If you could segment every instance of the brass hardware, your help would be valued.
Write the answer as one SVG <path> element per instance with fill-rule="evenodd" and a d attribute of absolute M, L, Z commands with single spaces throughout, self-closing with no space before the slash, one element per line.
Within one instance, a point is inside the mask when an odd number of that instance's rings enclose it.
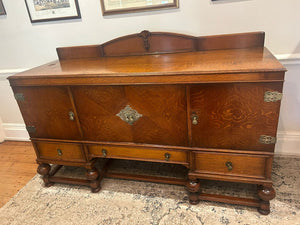
<path fill-rule="evenodd" d="M 265 144 L 275 144 L 276 142 L 276 137 L 269 136 L 265 135 L 261 135 L 259 141 L 260 143 Z"/>
<path fill-rule="evenodd" d="M 264 97 L 264 101 L 267 102 L 274 102 L 278 101 L 282 99 L 282 93 L 276 92 L 278 91 L 273 92 L 271 91 L 267 91 L 266 93 L 265 91 Z"/>
<path fill-rule="evenodd" d="M 107 155 L 107 150 L 106 149 L 102 149 L 102 153 L 103 157 L 106 157 Z"/>
<path fill-rule="evenodd" d="M 36 130 L 35 126 L 26 126 L 26 128 L 29 134 L 30 133 L 35 133 L 36 131 Z"/>
<path fill-rule="evenodd" d="M 137 111 L 133 109 L 128 105 L 117 114 L 115 115 L 118 116 L 124 121 L 131 125 L 133 125 L 133 123 L 137 121 L 139 118 L 143 116 L 143 115 L 138 113 Z"/>
<path fill-rule="evenodd" d="M 165 155 L 165 160 L 168 161 L 170 160 L 171 155 L 172 154 L 166 153 L 165 153 L 164 157 Z"/>
<path fill-rule="evenodd" d="M 229 172 L 230 171 L 234 168 L 233 167 L 232 162 L 228 161 L 225 163 L 225 164 Z"/>
<path fill-rule="evenodd" d="M 69 113 L 69 118 L 72 122 L 75 118 L 75 116 L 73 112 L 71 110 Z"/>
<path fill-rule="evenodd" d="M 57 149 L 58 156 L 62 156 L 63 154 L 61 149 Z"/>
<path fill-rule="evenodd" d="M 24 94 L 22 93 L 18 93 L 14 94 L 15 99 L 18 101 L 24 101 L 25 99 Z"/>
<path fill-rule="evenodd" d="M 197 125 L 198 123 L 198 118 L 199 118 L 196 114 L 192 114 L 191 119 L 192 119 L 192 123 L 193 125 Z"/>

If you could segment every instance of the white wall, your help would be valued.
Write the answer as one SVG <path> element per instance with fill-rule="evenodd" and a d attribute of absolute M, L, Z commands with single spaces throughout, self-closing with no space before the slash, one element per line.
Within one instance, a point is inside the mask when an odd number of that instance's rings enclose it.
<path fill-rule="evenodd" d="M 288 68 L 285 85 L 280 118 L 278 141 L 276 152 L 281 153 L 287 153 L 300 154 L 300 112 L 300 76 L 300 31 L 299 27 L 300 17 L 300 0 L 222 0 L 213 3 L 209 0 L 180 0 L 180 8 L 110 16 L 103 17 L 101 11 L 100 0 L 78 0 L 81 12 L 82 19 L 60 21 L 31 24 L 29 19 L 24 0 L 3 0 L 8 16 L 0 16 L 0 118 L 2 118 L 6 139 L 23 139 L 27 138 L 22 118 L 13 97 L 5 77 L 9 74 L 45 63 L 57 59 L 55 48 L 65 46 L 99 44 L 117 37 L 146 30 L 153 31 L 162 31 L 182 33 L 198 36 L 228 33 L 235 33 L 253 31 L 266 31 L 266 45 Z"/>

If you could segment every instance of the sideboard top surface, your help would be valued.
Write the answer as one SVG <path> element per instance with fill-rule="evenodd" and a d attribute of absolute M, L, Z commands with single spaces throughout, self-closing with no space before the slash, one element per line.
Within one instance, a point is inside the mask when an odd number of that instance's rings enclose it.
<path fill-rule="evenodd" d="M 114 57 L 92 58 L 84 59 L 58 60 L 32 69 L 12 76 L 10 79 L 18 78 L 32 78 L 36 76 L 53 77 L 70 77 L 77 76 L 84 77 L 88 75 L 97 76 L 129 76 L 165 75 L 204 74 L 234 73 L 253 72 L 261 72 L 284 71 L 286 70 L 266 48 L 252 48 L 250 49 L 219 50 L 196 52 L 146 55 L 142 56 L 128 56 Z"/>
<path fill-rule="evenodd" d="M 57 48 L 59 60 L 49 63 L 9 77 L 11 85 L 70 85 L 93 84 L 135 84 L 158 83 L 190 83 L 213 82 L 240 82 L 283 81 L 283 77 L 286 70 L 264 45 L 264 32 L 212 36 L 208 37 L 195 37 L 169 33 L 151 33 L 146 30 L 141 33 L 118 38 L 100 45 L 81 46 Z"/>

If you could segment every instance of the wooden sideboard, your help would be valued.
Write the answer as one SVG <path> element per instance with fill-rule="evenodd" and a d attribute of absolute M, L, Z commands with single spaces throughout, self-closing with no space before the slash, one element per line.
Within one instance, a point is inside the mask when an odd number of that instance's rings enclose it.
<path fill-rule="evenodd" d="M 284 76 L 286 70 L 264 46 L 264 32 L 259 32 L 199 37 L 171 33 L 142 31 L 143 32 L 118 38 L 100 45 L 57 48 L 58 60 L 12 76 L 8 78 L 12 87 L 37 155 L 38 171 L 42 176 L 46 187 L 56 182 L 89 185 L 93 192 L 100 191 L 100 180 L 105 176 L 145 180 L 186 185 L 191 204 L 196 204 L 201 200 L 209 200 L 257 207 L 260 213 L 267 215 L 270 211 L 269 201 L 275 197 L 271 179 L 272 165 Z M 178 164 L 188 168 L 187 179 L 181 179 L 106 173 L 111 159 L 123 159 Z M 256 184 L 258 188 L 258 199 L 251 199 L 201 193 L 201 182 L 205 179 Z M 74 166 L 86 168 L 86 179 L 65 178 L 54 176 L 61 166 Z M 107 163 L 100 172 L 94 167 L 98 158 L 107 158 Z"/>

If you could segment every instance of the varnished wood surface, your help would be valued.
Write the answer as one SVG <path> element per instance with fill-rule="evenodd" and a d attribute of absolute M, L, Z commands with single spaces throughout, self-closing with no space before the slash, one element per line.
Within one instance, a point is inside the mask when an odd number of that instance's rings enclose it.
<path fill-rule="evenodd" d="M 78 144 L 63 143 L 55 142 L 35 142 L 36 147 L 39 158 L 44 159 L 57 160 L 77 162 L 85 162 L 86 160 L 85 155 L 83 151 L 82 145 Z M 61 153 L 60 155 L 58 152 L 59 150 Z"/>
<path fill-rule="evenodd" d="M 145 148 L 122 147 L 116 147 L 104 145 L 88 145 L 89 153 L 91 158 L 95 157 L 108 158 L 130 159 L 134 160 L 149 161 L 169 163 L 174 163 L 188 165 L 187 156 L 187 152 L 183 151 L 169 150 L 164 150 Z M 106 156 L 103 155 L 103 150 L 107 151 L 106 152 Z M 169 158 L 167 160 L 165 154 L 169 154 Z"/>
<path fill-rule="evenodd" d="M 183 146 L 187 145 L 186 107 L 185 94 L 185 87 L 178 85 L 148 85 L 146 86 L 86 86 L 72 87 L 72 90 L 79 118 L 82 128 L 84 136 L 84 140 L 97 141 L 105 141 L 128 142 L 166 145 Z M 116 115 L 128 105 L 142 115 L 137 121 L 130 125 Z"/>
<path fill-rule="evenodd" d="M 242 149 L 249 150 L 274 151 L 274 144 L 263 144 L 259 142 L 260 135 L 266 135 L 276 137 L 277 128 L 279 115 L 280 101 L 272 102 L 264 102 L 264 93 L 267 91 L 273 91 L 282 92 L 282 83 L 266 83 L 262 84 L 256 83 L 230 84 L 217 84 L 191 85 L 191 112 L 199 116 L 198 125 L 192 125 L 192 146 L 196 147 L 211 148 Z"/>
<path fill-rule="evenodd" d="M 81 139 L 80 131 L 77 125 L 76 121 L 76 117 L 72 120 L 70 120 L 69 113 L 70 111 L 74 112 L 73 105 L 72 107 L 71 100 L 67 88 L 63 87 L 14 87 L 14 93 L 22 93 L 25 97 L 24 101 L 18 101 L 19 106 L 26 125 L 27 126 L 34 126 L 36 129 L 36 131 L 28 134 L 32 137 L 44 137 L 74 139 Z"/>
<path fill-rule="evenodd" d="M 200 190 L 199 179 L 209 179 L 265 185 L 263 191 L 259 192 L 265 202 L 259 206 L 262 213 L 267 214 L 269 210 L 269 201 L 276 195 L 264 196 L 263 192 L 271 189 L 271 169 L 274 144 L 260 143 L 260 135 L 276 137 L 280 102 L 264 102 L 265 91 L 282 92 L 285 69 L 264 46 L 264 33 L 239 34 L 197 38 L 185 35 L 144 32 L 119 38 L 98 46 L 84 46 L 58 49 L 59 60 L 10 77 L 10 83 L 16 93 L 24 93 L 25 100 L 18 100 L 26 125 L 36 125 L 36 133 L 31 134 L 38 158 L 39 172 L 43 177 L 45 184 L 50 186 L 49 176 L 50 164 L 81 166 L 87 169 L 86 175 L 93 192 L 100 190 L 97 170 L 93 167 L 97 157 L 140 160 L 181 164 L 189 168 L 187 187 L 190 193 L 189 198 L 191 204 L 196 204 L 199 200 L 196 193 Z M 128 124 L 116 115 L 128 105 L 143 116 L 132 124 Z M 214 199 L 227 202 L 239 202 L 239 200 L 210 196 Z M 68 118 L 70 110 L 74 113 L 74 119 Z M 166 153 L 170 153 L 170 158 L 164 159 Z M 193 115 L 197 116 L 198 122 L 193 121 Z M 231 163 L 233 168 L 226 166 L 227 161 Z M 62 154 L 58 154 L 58 148 L 62 150 Z M 56 181 L 63 181 L 63 177 Z"/>
<path fill-rule="evenodd" d="M 200 152 L 195 154 L 195 171 L 200 174 L 200 173 L 221 175 L 228 176 L 237 176 L 250 177 L 262 179 L 266 179 L 265 173 L 265 169 L 267 165 L 267 157 L 263 156 L 251 155 L 229 154 L 223 153 L 214 153 Z M 232 165 L 232 169 L 230 171 L 226 165 L 229 161 Z"/>
<path fill-rule="evenodd" d="M 31 142 L 13 142 L 7 141 L 0 144 L 0 175 L 1 179 L 0 188 L 0 208 L 13 197 L 23 186 L 29 182 L 32 177 L 36 174 L 36 168 L 37 166 L 35 161 L 36 157 Z"/>
<path fill-rule="evenodd" d="M 219 50 L 199 52 L 195 52 L 168 54 L 139 56 L 121 57 L 111 57 L 84 59 L 79 59 L 56 61 L 9 77 L 9 79 L 33 78 L 38 75 L 44 78 L 49 78 L 54 77 L 58 78 L 77 77 L 83 78 L 87 77 L 108 76 L 120 77 L 125 76 L 144 76 L 159 75 L 157 76 L 172 75 L 207 74 L 226 73 L 259 72 L 285 71 L 286 70 L 274 57 L 266 48 L 251 48 L 249 49 Z"/>
<path fill-rule="evenodd" d="M 180 52 L 205 51 L 211 50 L 234 49 L 260 47 L 264 47 L 264 39 L 265 35 L 264 32 L 253 32 L 243 33 L 227 34 L 207 36 L 196 37 L 188 35 L 165 32 L 155 32 L 143 31 L 139 33 L 128 35 L 116 38 L 101 45 L 67 47 L 57 48 L 57 52 L 60 60 L 80 58 L 89 58 L 113 56 L 159 54 L 173 52 L 171 53 Z"/>

